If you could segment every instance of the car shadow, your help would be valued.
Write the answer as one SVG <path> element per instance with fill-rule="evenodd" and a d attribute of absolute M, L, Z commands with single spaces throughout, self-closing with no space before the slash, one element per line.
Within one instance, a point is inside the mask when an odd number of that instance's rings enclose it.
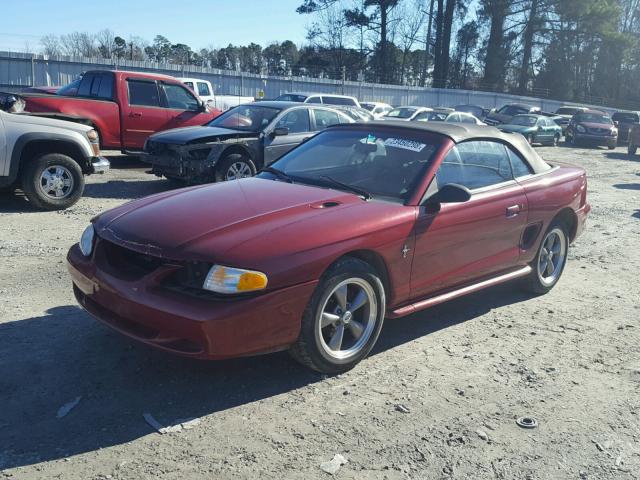
<path fill-rule="evenodd" d="M 106 199 L 135 199 L 177 188 L 170 181 L 165 181 L 155 178 L 151 178 L 148 180 L 109 180 L 105 182 L 86 184 L 83 197 Z"/>
<path fill-rule="evenodd" d="M 122 154 L 118 152 L 108 152 L 104 156 L 111 164 L 110 169 L 117 169 L 121 170 L 126 169 L 141 169 L 145 168 L 149 169 L 152 168 L 150 164 L 142 161 L 139 157 L 134 155 Z"/>
<path fill-rule="evenodd" d="M 632 215 L 632 217 L 640 219 L 640 209 L 639 209 L 635 211 Z"/>
<path fill-rule="evenodd" d="M 297 364 L 284 352 L 259 357 L 213 362 L 201 361 L 174 356 L 131 341 L 95 321 L 78 306 L 67 305 L 50 309 L 46 315 L 0 324 L 0 420 L 4 448 L 0 450 L 0 470 L 58 459 L 132 441 L 154 431 L 143 419 L 143 413 L 149 413 L 166 426 L 178 419 L 196 418 L 275 396 L 322 380 L 323 376 Z M 472 319 L 494 308 L 530 298 L 509 285 L 504 285 L 401 319 L 387 321 L 372 355 L 377 355 L 423 336 Z M 65 417 L 57 418 L 58 409 L 79 398 L 79 402 Z M 366 360 L 358 368 L 367 369 Z"/>
<path fill-rule="evenodd" d="M 631 183 L 629 184 L 615 184 L 612 186 L 619 189 L 628 190 L 640 190 L 640 183 Z"/>
<path fill-rule="evenodd" d="M 624 152 L 608 152 L 604 154 L 608 158 L 617 160 L 636 161 L 640 161 L 640 157 L 636 155 L 629 155 L 628 153 Z"/>
<path fill-rule="evenodd" d="M 31 213 L 40 211 L 31 205 L 24 194 L 19 189 L 14 192 L 4 192 L 0 193 L 0 213 Z"/>

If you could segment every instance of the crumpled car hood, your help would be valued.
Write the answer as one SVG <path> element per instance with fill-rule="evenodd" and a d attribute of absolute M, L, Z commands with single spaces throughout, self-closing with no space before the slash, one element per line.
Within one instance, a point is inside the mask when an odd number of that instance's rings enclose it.
<path fill-rule="evenodd" d="M 199 126 L 186 127 L 173 129 L 157 133 L 149 137 L 149 140 L 154 142 L 178 145 L 186 145 L 192 143 L 200 143 L 209 141 L 213 141 L 217 139 L 221 140 L 229 138 L 242 138 L 257 137 L 258 133 L 235 130 L 217 127 Z"/>

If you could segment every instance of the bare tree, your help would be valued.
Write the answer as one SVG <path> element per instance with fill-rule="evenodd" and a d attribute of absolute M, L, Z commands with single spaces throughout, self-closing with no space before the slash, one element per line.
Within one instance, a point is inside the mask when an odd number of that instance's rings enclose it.
<path fill-rule="evenodd" d="M 52 57 L 61 55 L 62 48 L 58 36 L 51 34 L 43 36 L 40 40 L 40 44 L 42 45 L 42 54 Z"/>
<path fill-rule="evenodd" d="M 95 36 L 98 50 L 101 56 L 105 58 L 111 58 L 114 56 L 115 42 L 115 35 L 110 29 L 105 29 L 98 32 Z"/>

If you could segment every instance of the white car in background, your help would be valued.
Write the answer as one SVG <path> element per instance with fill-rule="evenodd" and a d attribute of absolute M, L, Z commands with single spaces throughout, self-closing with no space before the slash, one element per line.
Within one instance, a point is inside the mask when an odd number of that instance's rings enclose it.
<path fill-rule="evenodd" d="M 434 108 L 414 106 L 404 106 L 402 107 L 396 107 L 383 116 L 382 119 L 387 120 L 391 120 L 408 121 L 428 119 L 434 113 Z"/>
<path fill-rule="evenodd" d="M 179 78 L 177 79 L 191 89 L 194 93 L 200 97 L 207 106 L 216 108 L 222 111 L 225 111 L 241 104 L 250 103 L 254 101 L 254 97 L 230 95 L 218 95 L 214 94 L 214 90 L 212 84 L 206 80 L 194 78 Z"/>
<path fill-rule="evenodd" d="M 480 125 L 487 125 L 475 116 L 469 113 L 463 112 L 454 112 L 449 114 L 445 120 L 445 122 L 456 123 L 462 123 Z"/>
<path fill-rule="evenodd" d="M 375 119 L 380 119 L 393 109 L 393 107 L 387 103 L 377 102 L 360 102 L 361 107 L 369 111 L 373 115 Z"/>
<path fill-rule="evenodd" d="M 276 101 L 285 101 L 303 103 L 308 103 L 323 104 L 341 106 L 361 108 L 361 105 L 355 97 L 344 95 L 317 93 L 310 93 L 288 92 L 275 98 Z"/>

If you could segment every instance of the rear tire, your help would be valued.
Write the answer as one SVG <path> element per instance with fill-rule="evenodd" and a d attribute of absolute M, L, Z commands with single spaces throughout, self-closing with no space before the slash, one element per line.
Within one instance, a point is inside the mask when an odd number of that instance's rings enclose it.
<path fill-rule="evenodd" d="M 386 304 L 384 287 L 375 270 L 366 262 L 353 258 L 344 258 L 328 269 L 322 277 L 303 315 L 299 338 L 290 348 L 291 356 L 302 364 L 316 371 L 327 374 L 338 374 L 350 370 L 368 355 L 376 342 L 383 324 Z"/>
<path fill-rule="evenodd" d="M 545 294 L 551 290 L 558 282 L 564 270 L 566 264 L 569 245 L 569 239 L 566 225 L 559 221 L 554 221 L 549 227 L 544 235 L 537 253 L 533 261 L 530 265 L 532 268 L 532 272 L 522 280 L 522 287 L 527 291 L 537 294 Z"/>
<path fill-rule="evenodd" d="M 215 174 L 215 178 L 216 182 L 232 180 L 254 176 L 256 173 L 256 167 L 252 160 L 248 156 L 241 154 L 230 154 L 223 158 L 216 167 Z"/>
<path fill-rule="evenodd" d="M 630 143 L 629 142 L 628 149 L 628 154 L 632 156 L 636 154 L 637 150 L 637 146 Z"/>
<path fill-rule="evenodd" d="M 615 146 L 609 145 L 608 148 L 609 150 L 613 150 L 617 147 Z"/>
<path fill-rule="evenodd" d="M 83 173 L 77 162 L 67 155 L 53 153 L 43 155 L 28 162 L 23 171 L 21 177 L 22 189 L 29 201 L 35 208 L 45 210 L 59 210 L 67 208 L 76 203 L 82 195 L 85 183 Z"/>

